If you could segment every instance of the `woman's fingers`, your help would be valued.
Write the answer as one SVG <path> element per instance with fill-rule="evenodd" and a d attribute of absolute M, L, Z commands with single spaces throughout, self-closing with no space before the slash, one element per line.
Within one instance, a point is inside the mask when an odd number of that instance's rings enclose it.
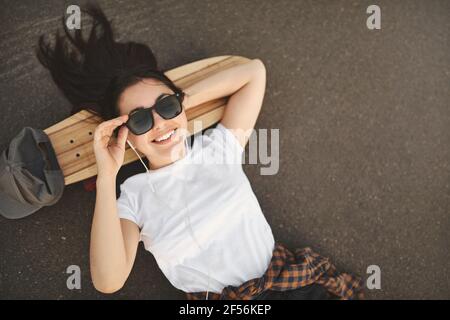
<path fill-rule="evenodd" d="M 124 126 L 120 128 L 119 131 L 117 139 L 117 143 L 120 147 L 125 148 L 126 141 L 128 136 L 128 128 L 125 126 Z"/>
<path fill-rule="evenodd" d="M 111 129 L 112 127 L 112 130 L 126 122 L 127 116 L 123 116 L 103 122 L 96 128 L 99 128 L 101 130 L 107 129 Z"/>
<path fill-rule="evenodd" d="M 112 127 L 114 128 L 122 124 L 127 121 L 128 117 L 127 115 L 124 115 L 107 121 L 102 122 L 98 127 L 99 128 L 105 128 Z"/>
<path fill-rule="evenodd" d="M 94 137 L 94 142 L 98 142 L 102 140 L 106 137 L 109 139 L 113 133 L 114 129 L 126 122 L 128 118 L 127 114 L 119 117 L 103 122 L 97 126 L 95 130 Z"/>

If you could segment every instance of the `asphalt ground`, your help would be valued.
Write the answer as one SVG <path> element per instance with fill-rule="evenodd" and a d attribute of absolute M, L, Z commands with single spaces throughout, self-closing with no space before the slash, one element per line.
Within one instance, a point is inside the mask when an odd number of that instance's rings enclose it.
<path fill-rule="evenodd" d="M 276 239 L 292 248 L 309 246 L 332 260 L 338 268 L 367 278 L 367 266 L 378 265 L 381 271 L 381 290 L 366 290 L 367 299 L 450 299 L 449 255 L 450 171 L 450 37 L 450 1 L 361 1 L 199 1 L 100 1 L 107 15 L 112 19 L 119 38 L 147 43 L 154 50 L 161 66 L 166 69 L 207 57 L 229 54 L 262 59 L 267 69 L 267 90 L 262 111 L 255 128 L 279 129 L 279 172 L 267 177 L 259 173 L 264 164 L 245 164 L 244 168 Z M 184 299 L 184 293 L 172 287 L 160 270 L 153 256 L 140 245 L 132 273 L 122 290 L 112 295 L 104 295 L 93 289 L 89 272 L 89 237 L 96 192 L 86 192 L 79 182 L 67 187 L 61 200 L 53 206 L 44 208 L 25 219 L 12 221 L 0 218 L 0 298 L 89 299 Z M 70 108 L 34 55 L 38 36 L 56 30 L 66 7 L 79 1 L 0 1 L 0 146 L 2 150 L 24 126 L 46 128 L 68 116 Z M 81 270 L 81 290 L 69 290 L 66 286 L 66 267 L 77 264 Z M 375 3 L 381 7 L 381 30 L 368 30 L 366 7 Z M 136 164 L 125 167 L 121 174 L 122 179 L 140 168 Z"/>

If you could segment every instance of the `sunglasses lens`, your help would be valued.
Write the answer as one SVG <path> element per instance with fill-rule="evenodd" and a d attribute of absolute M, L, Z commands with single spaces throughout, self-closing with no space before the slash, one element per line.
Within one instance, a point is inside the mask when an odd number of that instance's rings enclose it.
<path fill-rule="evenodd" d="M 143 134 L 150 130 L 153 126 L 153 118 L 150 112 L 146 109 L 141 109 L 131 114 L 128 120 L 127 124 L 130 129 L 134 134 L 138 135 Z"/>
<path fill-rule="evenodd" d="M 164 98 L 157 102 L 156 110 L 159 115 L 165 119 L 170 119 L 174 118 L 179 115 L 182 111 L 182 106 L 178 99 L 173 95 Z"/>

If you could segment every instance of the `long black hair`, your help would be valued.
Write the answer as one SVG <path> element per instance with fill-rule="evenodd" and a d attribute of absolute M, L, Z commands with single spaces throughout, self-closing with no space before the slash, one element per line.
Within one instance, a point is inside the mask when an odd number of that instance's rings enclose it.
<path fill-rule="evenodd" d="M 53 46 L 45 40 L 45 35 L 40 36 L 36 53 L 41 64 L 49 70 L 55 83 L 72 105 L 72 114 L 82 109 L 89 109 L 99 115 L 106 121 L 119 115 L 117 102 L 122 92 L 128 87 L 146 78 L 152 78 L 158 80 L 183 97 L 184 93 L 158 68 L 156 58 L 152 51 L 147 45 L 130 41 L 122 43 L 115 41 L 110 21 L 106 17 L 101 8 L 95 3 L 88 3 L 81 11 L 88 14 L 93 20 L 92 27 L 88 39 L 84 39 L 82 30 L 76 29 L 73 36 L 67 28 L 63 17 L 64 36 L 60 35 L 58 29 L 55 35 L 55 42 Z"/>

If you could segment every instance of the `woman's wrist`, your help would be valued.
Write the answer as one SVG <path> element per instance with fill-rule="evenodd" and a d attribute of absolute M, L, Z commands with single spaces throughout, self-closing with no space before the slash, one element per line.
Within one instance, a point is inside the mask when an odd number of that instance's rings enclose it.
<path fill-rule="evenodd" d="M 237 91 L 250 81 L 254 72 L 256 64 L 260 67 L 261 63 L 260 59 L 255 59 L 244 62 L 241 62 L 226 69 L 222 70 L 192 84 L 189 87 L 182 89 L 188 96 L 186 109 L 188 109 L 194 105 L 196 106 L 205 102 L 229 96 Z"/>
<path fill-rule="evenodd" d="M 115 184 L 117 175 L 113 174 L 101 173 L 100 172 L 97 176 L 96 182 L 97 186 L 104 185 L 108 185 Z"/>

